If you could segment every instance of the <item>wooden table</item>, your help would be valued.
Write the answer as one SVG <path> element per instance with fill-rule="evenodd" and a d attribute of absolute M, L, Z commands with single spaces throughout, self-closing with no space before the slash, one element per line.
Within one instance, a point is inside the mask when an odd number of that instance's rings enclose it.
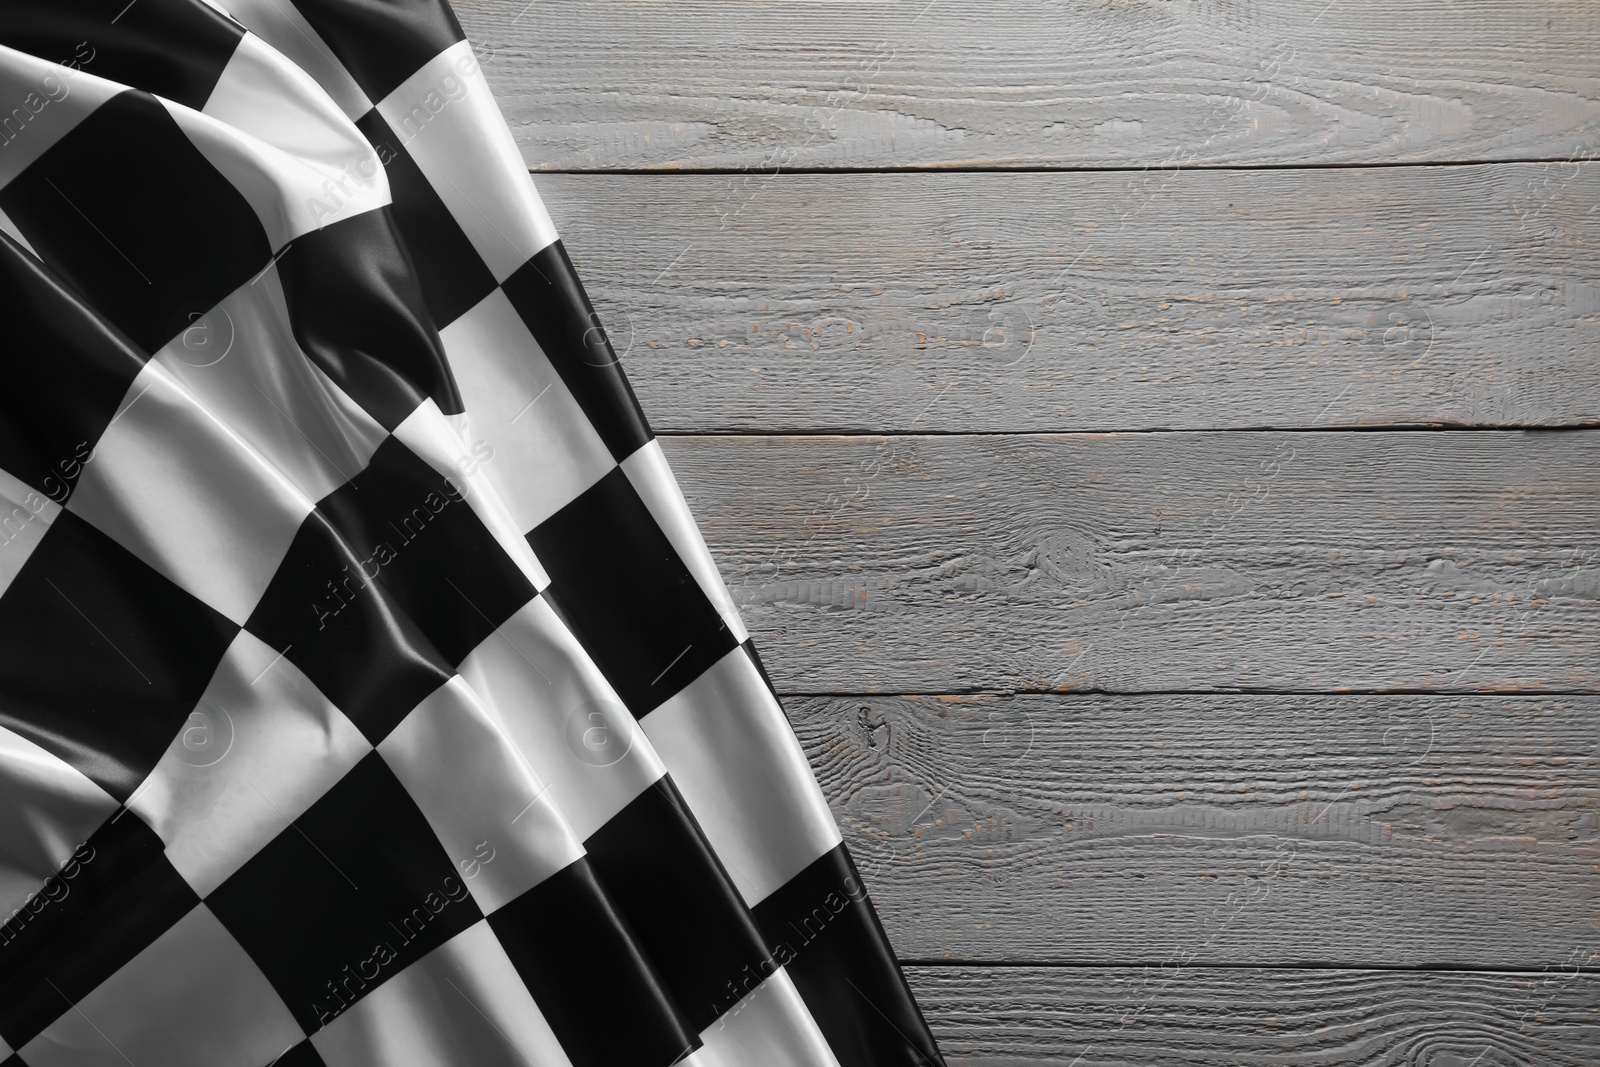
<path fill-rule="evenodd" d="M 1600 2 L 1080 0 L 854 2 L 737 0 L 460 0 L 457 11 L 770 669 L 947 1057 L 968 1065 L 1409 1064 L 1444 1067 L 1600 1064 L 1600 391 L 1600 124 Z"/>

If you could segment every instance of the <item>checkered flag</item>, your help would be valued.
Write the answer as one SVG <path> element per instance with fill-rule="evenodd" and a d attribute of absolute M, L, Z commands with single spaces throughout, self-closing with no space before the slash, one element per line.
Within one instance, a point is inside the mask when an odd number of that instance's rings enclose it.
<path fill-rule="evenodd" d="M 438 1 L 9 1 L 0 11 L 0 100 L 19 104 L 0 125 L 0 280 L 18 319 L 0 421 L 0 781 L 8 815 L 0 838 L 0 1059 L 9 1064 L 573 1063 L 867 1065 L 941 1062 L 771 686 L 449 8 Z"/>

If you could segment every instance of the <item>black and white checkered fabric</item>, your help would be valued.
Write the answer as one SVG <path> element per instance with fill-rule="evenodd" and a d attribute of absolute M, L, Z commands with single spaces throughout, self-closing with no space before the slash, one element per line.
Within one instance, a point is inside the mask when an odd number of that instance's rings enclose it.
<path fill-rule="evenodd" d="M 442 0 L 8 0 L 0 6 L 0 284 L 8 317 L 0 446 L 0 1065 L 665 1065 L 837 1067 L 941 1063 L 804 757 L 454 17 Z"/>

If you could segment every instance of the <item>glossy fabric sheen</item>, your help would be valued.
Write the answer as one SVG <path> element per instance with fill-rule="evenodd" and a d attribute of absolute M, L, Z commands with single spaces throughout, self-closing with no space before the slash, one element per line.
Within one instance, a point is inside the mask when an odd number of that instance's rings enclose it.
<path fill-rule="evenodd" d="M 12 315 L 0 412 L 0 1011 L 0 1065 L 400 1065 L 473 1064 L 848 1067 L 941 1062 L 768 678 L 448 4 L 438 0 L 51 0 L 0 4 L 0 90 L 20 105 L 0 127 L 0 286 Z"/>

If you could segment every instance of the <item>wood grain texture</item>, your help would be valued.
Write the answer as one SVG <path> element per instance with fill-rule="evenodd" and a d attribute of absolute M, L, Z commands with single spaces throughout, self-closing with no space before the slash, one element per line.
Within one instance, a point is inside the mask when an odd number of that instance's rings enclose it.
<path fill-rule="evenodd" d="M 1593 690 L 1600 635 L 1599 434 L 1486 432 L 1192 433 L 1031 436 L 667 438 L 662 444 L 780 690 L 792 692 L 956 692 L 972 689 L 1044 690 L 1281 689 Z"/>
<path fill-rule="evenodd" d="M 1600 249 L 1600 164 L 1385 169 L 1107 173 L 718 176 L 543 175 L 537 181 L 654 425 L 665 432 L 774 432 L 1041 431 L 1456 424 L 1568 425 L 1600 422 L 1600 285 L 1593 266 Z"/>
<path fill-rule="evenodd" d="M 1600 698 L 1390 695 L 1358 696 L 1164 694 L 1153 696 L 1064 695 L 789 698 L 787 710 L 899 954 L 906 958 L 1106 964 L 1149 963 L 1540 967 L 1600 947 Z"/>
<path fill-rule="evenodd" d="M 1590 1067 L 1600 1060 L 1600 976 L 1560 969 L 1522 974 L 1172 968 L 1146 971 L 1109 969 L 910 967 L 909 980 L 951 1067 L 1278 1067 Z"/>
<path fill-rule="evenodd" d="M 746 168 L 1284 164 L 1568 158 L 1600 148 L 1600 5 L 1592 1 L 1477 3 L 1412 0 L 1106 2 L 1102 0 L 951 0 L 862 3 L 701 0 L 457 0 L 457 14 L 482 53 L 509 122 L 532 169 L 724 167 Z"/>
<path fill-rule="evenodd" d="M 1600 404 L 1600 240 L 1600 0 L 1490 4 L 1419 0 L 1068 0 L 773 3 L 769 0 L 457 0 L 508 119 L 766 660 L 951 1067 L 1249 1064 L 1592 1067 L 1600 1056 L 1600 870 L 1600 490 Z M 1449 425 L 1490 433 L 1393 432 Z"/>

